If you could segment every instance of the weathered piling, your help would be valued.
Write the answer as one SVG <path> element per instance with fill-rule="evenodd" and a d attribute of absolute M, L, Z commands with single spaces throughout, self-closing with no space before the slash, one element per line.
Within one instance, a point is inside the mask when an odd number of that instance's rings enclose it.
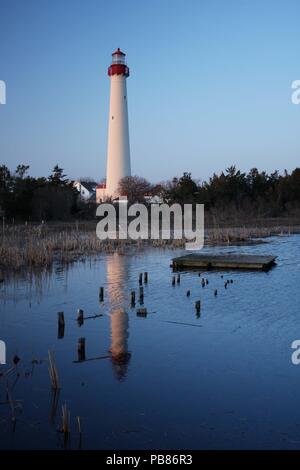
<path fill-rule="evenodd" d="M 144 299 L 144 290 L 143 286 L 140 286 L 139 289 L 139 300 L 141 304 L 143 303 Z"/>
<path fill-rule="evenodd" d="M 99 301 L 102 302 L 104 301 L 104 287 L 100 287 L 99 290 Z"/>
<path fill-rule="evenodd" d="M 180 275 L 179 273 L 177 276 L 177 284 L 180 284 L 180 279 L 181 281 Z"/>
<path fill-rule="evenodd" d="M 148 282 L 148 272 L 144 272 L 144 283 L 147 284 Z"/>
<path fill-rule="evenodd" d="M 63 325 L 58 325 L 58 329 L 57 338 L 59 339 L 63 339 L 64 337 L 65 330 L 65 326 Z"/>
<path fill-rule="evenodd" d="M 131 293 L 131 306 L 134 307 L 136 302 L 136 295 L 135 290 L 132 290 Z"/>
<path fill-rule="evenodd" d="M 78 309 L 77 312 L 77 321 L 80 327 L 84 322 L 84 311 L 82 309 Z"/>
<path fill-rule="evenodd" d="M 58 312 L 58 326 L 60 327 L 64 327 L 65 325 L 64 312 Z"/>
<path fill-rule="evenodd" d="M 137 310 L 136 315 L 142 317 L 146 317 L 147 315 L 147 308 L 141 308 Z"/>
<path fill-rule="evenodd" d="M 143 273 L 140 273 L 139 276 L 139 285 L 142 285 L 143 281 Z"/>
<path fill-rule="evenodd" d="M 59 340 L 60 339 L 64 338 L 65 325 L 64 312 L 58 312 L 58 332 L 57 336 Z"/>
<path fill-rule="evenodd" d="M 13 364 L 16 366 L 21 360 L 21 359 L 18 355 L 14 355 L 13 359 L 12 360 Z"/>
<path fill-rule="evenodd" d="M 174 275 L 172 278 L 172 286 L 175 286 L 176 282 L 176 279 Z"/>
<path fill-rule="evenodd" d="M 209 284 L 209 280 L 207 278 L 205 282 L 206 282 L 206 286 L 207 285 Z"/>
<path fill-rule="evenodd" d="M 78 350 L 78 361 L 85 361 L 86 356 L 85 355 L 85 338 L 79 338 L 78 341 L 77 352 Z"/>
<path fill-rule="evenodd" d="M 215 289 L 214 294 L 214 296 L 217 296 L 218 295 L 218 291 L 219 290 Z"/>
<path fill-rule="evenodd" d="M 197 314 L 199 314 L 201 309 L 201 301 L 199 300 L 198 299 L 195 303 L 195 307 Z"/>
<path fill-rule="evenodd" d="M 205 280 L 203 277 L 201 283 L 202 284 L 202 288 L 206 287 L 205 286 Z"/>
<path fill-rule="evenodd" d="M 187 290 L 186 295 L 188 298 L 190 295 L 190 290 Z"/>

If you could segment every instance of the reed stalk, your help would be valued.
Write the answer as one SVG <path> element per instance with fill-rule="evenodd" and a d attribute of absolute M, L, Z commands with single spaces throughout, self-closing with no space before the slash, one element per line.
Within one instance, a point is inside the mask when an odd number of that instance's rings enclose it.
<path fill-rule="evenodd" d="M 54 390 L 58 390 L 60 387 L 59 383 L 59 379 L 58 372 L 55 359 L 54 354 L 53 352 L 49 350 L 48 352 L 49 362 L 49 374 L 51 382 L 52 387 Z"/>
<path fill-rule="evenodd" d="M 65 435 L 69 435 L 70 433 L 70 412 L 67 407 L 66 402 L 62 407 L 62 431 Z"/>

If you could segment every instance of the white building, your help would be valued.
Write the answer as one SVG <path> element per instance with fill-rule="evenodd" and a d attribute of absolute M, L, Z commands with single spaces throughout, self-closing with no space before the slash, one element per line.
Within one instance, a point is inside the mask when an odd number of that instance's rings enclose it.
<path fill-rule="evenodd" d="M 77 190 L 80 194 L 80 196 L 83 200 L 87 201 L 91 200 L 95 200 L 96 196 L 96 191 L 97 183 L 89 181 L 85 181 L 77 180 L 73 183 L 73 185 Z"/>

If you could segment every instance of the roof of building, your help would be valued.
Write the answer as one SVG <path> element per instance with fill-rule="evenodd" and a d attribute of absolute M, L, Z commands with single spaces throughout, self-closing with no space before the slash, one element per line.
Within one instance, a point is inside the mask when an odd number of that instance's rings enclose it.
<path fill-rule="evenodd" d="M 74 184 L 78 183 L 90 192 L 92 192 L 96 190 L 97 184 L 96 182 L 90 181 L 84 181 L 78 180 L 77 182 L 76 180 Z"/>
<path fill-rule="evenodd" d="M 114 55 L 120 55 L 125 56 L 126 54 L 121 51 L 120 48 L 116 48 L 118 49 L 111 54 Z"/>

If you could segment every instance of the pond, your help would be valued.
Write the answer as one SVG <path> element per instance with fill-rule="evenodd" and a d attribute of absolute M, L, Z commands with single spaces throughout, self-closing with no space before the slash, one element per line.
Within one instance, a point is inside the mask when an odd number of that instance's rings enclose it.
<path fill-rule="evenodd" d="M 300 449 L 300 415 L 299 400 L 300 368 L 291 363 L 291 343 L 300 337 L 300 236 L 267 238 L 267 243 L 246 247 L 205 248 L 206 251 L 269 254 L 277 255 L 277 266 L 268 272 L 215 271 L 182 273 L 180 283 L 172 286 L 171 258 L 183 254 L 183 250 L 151 249 L 125 255 L 107 255 L 75 263 L 67 268 L 57 265 L 49 273 L 6 280 L 0 285 L 0 339 L 6 342 L 8 364 L 0 368 L 0 449 L 54 449 L 66 447 L 76 449 Z M 147 310 L 147 317 L 137 316 L 138 298 L 134 309 L 130 303 L 130 291 L 139 289 L 139 273 L 148 271 L 148 283 L 144 285 L 144 306 Z M 52 392 L 48 369 L 48 350 L 54 351 L 61 389 L 56 393 Z M 70 411 L 70 438 L 66 441 L 60 432 L 62 407 L 65 403 Z M 80 337 L 86 338 L 85 361 L 78 361 L 77 344 Z M 57 314 L 64 311 L 65 330 L 58 332 Z M 77 311 L 82 308 L 87 318 L 81 326 L 77 323 Z M 99 302 L 99 286 L 104 286 L 104 302 Z M 16 355 L 21 359 L 12 371 L 11 360 Z M 195 300 L 201 300 L 200 316 L 195 309 Z M 78 433 L 77 415 L 81 421 L 82 435 Z M 209 280 L 202 288 L 201 277 Z M 225 290 L 225 280 L 233 280 Z"/>

